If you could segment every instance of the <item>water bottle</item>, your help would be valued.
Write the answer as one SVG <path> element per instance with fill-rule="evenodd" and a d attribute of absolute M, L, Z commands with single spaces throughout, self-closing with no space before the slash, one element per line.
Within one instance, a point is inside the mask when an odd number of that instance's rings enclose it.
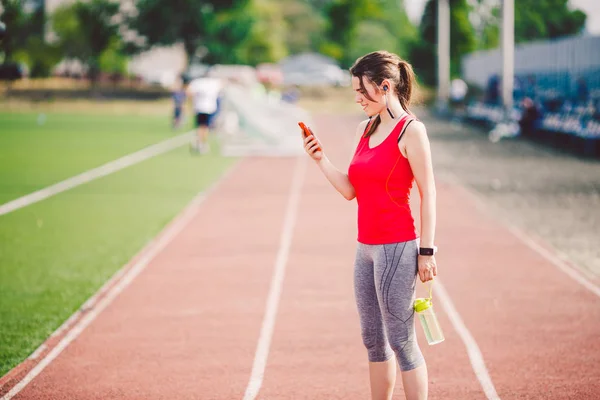
<path fill-rule="evenodd" d="M 432 299 L 430 290 L 430 298 L 418 298 L 415 300 L 414 309 L 418 316 L 424 331 L 428 344 L 432 345 L 440 343 L 445 339 L 441 328 L 439 324 L 433 308 Z"/>

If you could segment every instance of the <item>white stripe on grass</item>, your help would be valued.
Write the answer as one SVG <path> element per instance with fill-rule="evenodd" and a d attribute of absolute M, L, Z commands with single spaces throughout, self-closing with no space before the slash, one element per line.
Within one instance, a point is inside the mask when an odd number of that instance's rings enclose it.
<path fill-rule="evenodd" d="M 0 216 L 43 200 L 60 193 L 80 185 L 110 174 L 153 157 L 164 153 L 190 142 L 193 136 L 193 132 L 188 132 L 158 143 L 105 164 L 99 167 L 92 169 L 40 190 L 11 201 L 0 206 Z"/>

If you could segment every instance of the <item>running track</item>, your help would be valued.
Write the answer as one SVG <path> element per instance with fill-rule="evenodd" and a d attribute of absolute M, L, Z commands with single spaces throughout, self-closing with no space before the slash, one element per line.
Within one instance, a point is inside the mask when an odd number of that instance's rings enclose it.
<path fill-rule="evenodd" d="M 37 375 L 14 396 L 16 399 L 243 399 L 253 375 L 259 399 L 369 399 L 367 359 L 362 347 L 352 288 L 352 266 L 355 238 L 355 202 L 347 202 L 332 189 L 312 162 L 302 159 L 251 158 L 243 160 L 175 224 L 179 229 L 163 235 L 156 246 L 145 250 L 65 329 L 50 339 L 35 360 L 28 360 L 0 380 L 0 396 L 5 395 L 33 370 Z M 576 282 L 518 238 L 458 185 L 438 180 L 438 261 L 440 279 L 459 316 L 476 344 L 499 399 L 600 399 L 600 297 Z M 435 292 L 436 307 L 447 341 L 429 348 L 417 324 L 418 337 L 428 363 L 431 399 L 484 399 L 493 397 L 486 396 L 468 354 L 467 348 Z M 317 117 L 317 129 L 332 161 L 341 168 L 347 164 L 356 118 Z M 272 331 L 263 327 L 265 313 L 273 315 Z M 126 273 L 141 266 L 146 267 L 131 281 Z M 395 398 L 403 398 L 399 378 Z M 112 290 L 123 290 L 109 302 Z M 261 353 L 264 358 L 264 378 L 260 368 Z M 279 279 L 281 292 L 271 290 Z"/>

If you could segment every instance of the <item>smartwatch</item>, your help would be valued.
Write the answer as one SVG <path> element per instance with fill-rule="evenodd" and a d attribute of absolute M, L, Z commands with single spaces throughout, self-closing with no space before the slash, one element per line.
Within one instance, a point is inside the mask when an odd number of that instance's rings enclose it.
<path fill-rule="evenodd" d="M 434 248 L 430 248 L 420 247 L 419 250 L 419 255 L 426 256 L 430 256 L 434 255 L 437 251 L 437 246 L 432 247 Z"/>

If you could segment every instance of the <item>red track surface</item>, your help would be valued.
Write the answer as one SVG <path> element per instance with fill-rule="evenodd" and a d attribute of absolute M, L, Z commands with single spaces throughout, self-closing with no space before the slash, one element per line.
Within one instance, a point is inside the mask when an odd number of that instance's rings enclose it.
<path fill-rule="evenodd" d="M 296 159 L 246 159 L 210 195 L 187 226 L 110 305 L 60 355 L 15 397 L 21 399 L 141 399 L 242 399 L 250 376 L 276 257 Z M 504 399 L 587 399 L 600 398 L 600 300 L 520 241 L 486 211 L 478 208 L 472 197 L 459 187 L 438 181 L 438 237 L 440 279 L 480 349 L 497 394 Z M 366 354 L 362 347 L 352 286 L 352 268 L 355 238 L 355 203 L 345 202 L 329 185 L 310 161 L 304 181 L 263 384 L 258 399 L 367 399 L 369 392 Z M 446 342 L 429 348 L 418 325 L 416 330 L 430 370 L 430 399 L 485 399 L 461 339 L 440 304 L 435 306 L 446 335 Z M 331 159 L 342 169 L 348 161 L 356 119 L 325 117 L 318 119 L 317 130 Z M 0 381 L 0 395 L 4 394 L 36 364 L 29 360 Z M 402 399 L 400 378 L 395 396 Z"/>

